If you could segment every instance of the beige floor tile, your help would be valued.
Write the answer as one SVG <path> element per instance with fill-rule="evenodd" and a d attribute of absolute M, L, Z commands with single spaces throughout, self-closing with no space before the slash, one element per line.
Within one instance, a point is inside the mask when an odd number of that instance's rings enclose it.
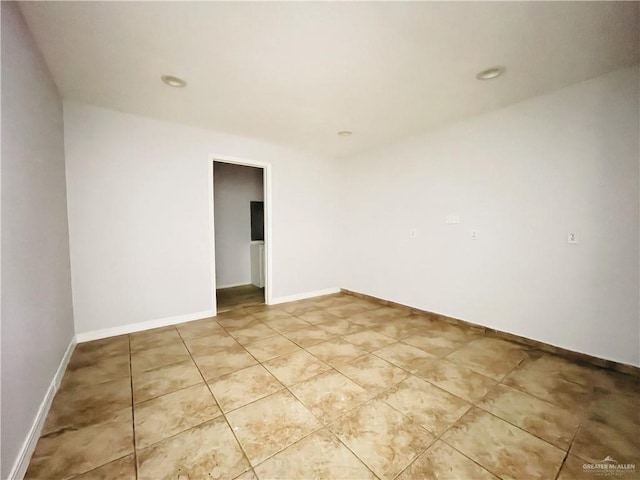
<path fill-rule="evenodd" d="M 564 450 L 568 449 L 579 425 L 580 416 L 575 413 L 516 390 L 504 385 L 499 385 L 494 389 L 477 405 L 481 408 L 501 418 Z"/>
<path fill-rule="evenodd" d="M 215 317 L 218 323 L 229 332 L 246 328 L 263 323 L 253 315 L 240 312 L 226 312 Z"/>
<path fill-rule="evenodd" d="M 79 385 L 73 388 L 59 390 L 55 397 L 46 419 L 41 435 L 45 435 L 65 428 L 76 427 L 93 423 L 97 423 L 119 410 L 130 407 L 131 403 L 131 383 L 129 377 L 93 385 Z"/>
<path fill-rule="evenodd" d="M 581 424 L 571 446 L 570 453 L 593 463 L 600 463 L 607 456 L 613 457 L 617 462 L 624 463 L 640 463 L 639 453 L 640 451 L 640 442 L 637 428 L 632 432 L 627 429 L 623 430 L 619 430 L 609 424 L 591 420 L 585 420 Z"/>
<path fill-rule="evenodd" d="M 138 373 L 144 371 L 158 368 L 163 366 L 190 360 L 191 357 L 182 341 L 179 343 L 173 343 L 153 348 L 142 350 L 132 352 L 131 361 L 131 368 L 134 373 Z"/>
<path fill-rule="evenodd" d="M 369 354 L 364 356 L 343 365 L 337 365 L 336 368 L 342 373 L 350 379 L 373 395 L 378 393 L 404 380 L 409 374 L 404 370 L 389 363 L 373 355 Z"/>
<path fill-rule="evenodd" d="M 633 463 L 619 462 L 615 457 L 613 461 L 605 461 L 604 457 L 593 463 L 582 459 L 570 454 L 567 457 L 560 470 L 557 480 L 580 480 L 599 479 L 603 478 L 621 480 L 640 480 L 640 473 L 637 460 Z M 602 470 L 603 465 L 608 470 Z"/>
<path fill-rule="evenodd" d="M 263 323 L 259 323 L 245 328 L 232 331 L 229 332 L 235 339 L 240 344 L 244 345 L 273 336 L 279 333 Z"/>
<path fill-rule="evenodd" d="M 445 357 L 449 360 L 458 363 L 484 375 L 499 381 L 516 367 L 527 356 L 527 350 L 523 347 L 513 343 L 498 339 L 492 338 L 477 338 Z"/>
<path fill-rule="evenodd" d="M 340 318 L 336 317 L 336 319 L 327 321 L 320 323 L 314 324 L 318 327 L 334 335 L 345 335 L 353 333 L 362 330 L 361 326 L 353 323 L 345 319 Z"/>
<path fill-rule="evenodd" d="M 216 399 L 223 410 L 227 412 L 247 404 L 264 397 L 284 388 L 282 384 L 261 365 L 255 365 L 217 378 L 208 382 Z"/>
<path fill-rule="evenodd" d="M 275 359 L 265 362 L 264 365 L 268 370 L 286 386 L 290 386 L 301 382 L 331 369 L 329 365 L 321 361 L 304 350 L 301 350 L 294 353 L 279 357 Z"/>
<path fill-rule="evenodd" d="M 315 417 L 296 399 L 288 391 L 281 391 L 227 414 L 227 418 L 250 461 L 254 467 L 269 457 L 290 445 L 304 436 L 318 429 L 321 425 Z"/>
<path fill-rule="evenodd" d="M 399 323 L 403 324 L 407 327 L 412 329 L 412 334 L 419 334 L 427 332 L 431 329 L 436 328 L 440 328 L 440 322 L 434 319 L 433 315 L 429 314 L 422 314 L 412 313 L 395 321 L 394 323 Z"/>
<path fill-rule="evenodd" d="M 331 365 L 346 363 L 368 353 L 366 351 L 350 343 L 338 338 L 308 347 L 307 351 L 321 360 Z"/>
<path fill-rule="evenodd" d="M 553 371 L 544 371 L 531 367 L 531 363 L 524 363 L 503 379 L 503 383 L 517 389 L 564 408 L 577 411 L 584 409 L 592 390 L 591 386 L 586 386 L 567 381 L 562 378 Z"/>
<path fill-rule="evenodd" d="M 340 439 L 344 443 L 379 477 L 384 480 L 393 478 L 406 467 L 423 451 L 433 442 L 434 437 L 425 430 L 418 426 L 400 413 L 381 401 L 374 400 L 367 403 L 328 426 Z"/>
<path fill-rule="evenodd" d="M 169 326 L 136 333 L 130 334 L 130 345 L 132 353 L 133 352 L 172 344 L 181 343 L 183 342 L 174 326 Z"/>
<path fill-rule="evenodd" d="M 322 429 L 310 435 L 277 454 L 255 468 L 259 478 L 288 480 L 295 479 L 343 479 L 347 480 L 362 479 L 376 479 L 371 471 L 326 429 Z"/>
<path fill-rule="evenodd" d="M 406 315 L 406 312 L 399 309 L 388 307 L 379 307 L 351 315 L 348 317 L 350 321 L 366 328 L 369 328 L 378 325 L 392 322 L 396 319 Z"/>
<path fill-rule="evenodd" d="M 134 409 L 136 448 L 143 448 L 151 444 L 155 443 L 221 415 L 220 410 L 207 386 L 203 384 L 199 384 L 158 397 L 135 405 Z"/>
<path fill-rule="evenodd" d="M 335 370 L 331 370 L 291 387 L 291 392 L 317 417 L 326 424 L 334 419 L 368 399 L 371 395 L 364 389 Z"/>
<path fill-rule="evenodd" d="M 222 330 L 222 327 L 215 321 L 214 317 L 183 323 L 175 326 L 183 340 L 198 338 L 213 334 Z"/>
<path fill-rule="evenodd" d="M 319 306 L 310 300 L 304 300 L 302 301 L 292 302 L 284 304 L 279 305 L 280 309 L 286 312 L 299 317 L 300 315 L 308 312 L 317 310 Z"/>
<path fill-rule="evenodd" d="M 438 440 L 421 455 L 406 469 L 402 473 L 396 480 L 414 480 L 418 479 L 441 480 L 498 480 L 498 478 L 463 455 L 443 442 Z"/>
<path fill-rule="evenodd" d="M 271 320 L 266 321 L 266 324 L 271 328 L 281 333 L 290 332 L 288 331 L 297 330 L 303 328 L 307 328 L 311 325 L 301 319 L 294 316 L 291 316 L 287 318 L 282 318 Z"/>
<path fill-rule="evenodd" d="M 133 428 L 131 406 L 113 414 L 102 422 L 75 429 L 71 429 L 41 437 L 38 442 L 25 477 L 27 479 L 66 479 L 91 470 L 133 453 Z"/>
<path fill-rule="evenodd" d="M 73 480 L 111 480 L 115 479 L 122 480 L 136 480 L 135 460 L 133 455 L 129 455 L 127 456 L 106 464 L 83 474 L 73 477 Z"/>
<path fill-rule="evenodd" d="M 640 433 L 640 397 L 636 397 L 617 394 L 613 394 L 607 391 L 596 389 L 593 396 L 586 413 L 588 419 L 608 424 L 617 429 L 624 430 L 625 428 L 634 429 Z"/>
<path fill-rule="evenodd" d="M 139 403 L 155 397 L 176 391 L 199 383 L 203 383 L 204 381 L 193 361 L 190 359 L 187 361 L 173 364 L 151 370 L 133 373 L 133 394 L 135 403 Z"/>
<path fill-rule="evenodd" d="M 380 305 L 373 304 L 369 304 L 365 302 L 351 302 L 344 305 L 326 308 L 326 311 L 331 314 L 341 318 L 345 318 L 350 317 L 359 313 L 377 308 Z"/>
<path fill-rule="evenodd" d="M 242 307 L 242 309 L 245 313 L 250 314 L 252 315 L 256 313 L 265 311 L 276 308 L 277 307 L 265 304 L 259 304 L 257 305 L 250 305 Z"/>
<path fill-rule="evenodd" d="M 129 358 L 129 335 L 123 335 L 121 336 L 113 337 L 87 342 L 77 344 L 69 362 L 69 368 L 75 369 L 93 365 L 98 361 L 102 361 L 108 358 L 116 357 Z"/>
<path fill-rule="evenodd" d="M 234 478 L 236 479 L 233 480 L 259 480 L 253 470 L 248 470 L 248 471 Z"/>
<path fill-rule="evenodd" d="M 429 327 L 419 333 L 426 335 L 434 335 L 454 341 L 464 343 L 484 335 L 482 335 L 478 329 L 473 329 L 467 326 L 459 325 L 455 325 L 439 319 L 435 319 L 433 318 L 427 319 Z"/>
<path fill-rule="evenodd" d="M 258 361 L 263 362 L 279 356 L 294 352 L 300 349 L 298 346 L 286 338 L 281 335 L 275 335 L 262 340 L 261 340 L 245 345 L 246 350 L 255 357 Z"/>
<path fill-rule="evenodd" d="M 420 328 L 416 327 L 415 323 L 409 320 L 405 317 L 390 322 L 384 323 L 371 327 L 371 330 L 397 340 L 401 340 L 421 330 Z"/>
<path fill-rule="evenodd" d="M 235 319 L 244 318 L 252 315 L 256 311 L 262 311 L 261 307 L 269 307 L 264 304 L 257 304 L 255 305 L 239 306 L 226 310 L 218 312 L 216 317 L 216 321 L 223 319 Z"/>
<path fill-rule="evenodd" d="M 428 334 L 415 334 L 403 339 L 403 343 L 411 345 L 421 349 L 437 357 L 442 357 L 447 355 L 463 345 L 467 343 L 468 339 L 462 339 L 462 340 L 445 337 L 439 332 L 431 332 Z"/>
<path fill-rule="evenodd" d="M 406 370 L 413 372 L 419 369 L 422 364 L 426 361 L 435 358 L 434 356 L 423 351 L 415 347 L 401 343 L 395 343 L 372 352 L 377 356 Z"/>
<path fill-rule="evenodd" d="M 284 332 L 284 335 L 298 345 L 304 348 L 329 340 L 336 336 L 327 331 L 313 325 L 309 325 L 305 327 L 295 330 Z"/>
<path fill-rule="evenodd" d="M 396 340 L 371 330 L 362 330 L 362 331 L 347 335 L 341 338 L 356 345 L 369 352 L 376 350 L 388 345 L 396 342 Z"/>
<path fill-rule="evenodd" d="M 601 474 L 597 476 L 595 472 L 585 471 L 584 466 L 588 462 L 573 455 L 568 455 L 563 464 L 560 470 L 560 472 L 556 480 L 584 480 L 592 477 L 595 480 L 601 478 Z M 636 480 L 632 477 L 631 478 L 627 478 L 624 480 Z"/>
<path fill-rule="evenodd" d="M 348 304 L 354 300 L 354 298 L 352 295 L 344 294 L 336 294 L 323 297 L 318 297 L 314 298 L 314 303 L 321 308 L 327 308 L 344 305 Z"/>
<path fill-rule="evenodd" d="M 210 380 L 246 367 L 257 364 L 256 360 L 242 347 L 240 345 L 233 347 L 211 353 L 205 353 L 201 355 L 194 355 L 194 359 L 199 369 L 206 380 Z"/>
<path fill-rule="evenodd" d="M 640 463 L 640 397 L 635 397 L 597 392 L 592 402 L 589 406 L 571 447 L 571 453 L 591 462 L 600 462 L 606 455 L 610 455 L 621 463 Z"/>
<path fill-rule="evenodd" d="M 558 472 L 564 458 L 565 452 L 514 426 L 475 407 L 442 436 L 442 440 L 476 462 L 501 478 L 516 479 L 553 479 Z"/>
<path fill-rule="evenodd" d="M 594 384 L 593 379 L 596 368 L 582 364 L 558 356 L 536 351 L 532 351 L 526 361 L 529 368 L 546 372 L 553 372 L 559 378 L 563 380 L 584 385 Z"/>
<path fill-rule="evenodd" d="M 61 383 L 61 389 L 66 389 L 81 385 L 85 386 L 130 377 L 130 360 L 128 355 L 117 355 L 98 360 L 83 366 L 76 367 L 69 365 Z"/>
<path fill-rule="evenodd" d="M 428 362 L 424 362 L 414 373 L 418 377 L 422 378 L 439 387 L 469 402 L 474 403 L 484 397 L 490 389 L 497 385 L 496 381 L 456 363 L 443 359 L 434 359 Z"/>
<path fill-rule="evenodd" d="M 594 369 L 593 374 L 593 384 L 599 388 L 613 394 L 633 396 L 637 398 L 640 397 L 640 377 L 636 377 L 609 370 L 601 369 Z"/>
<path fill-rule="evenodd" d="M 185 344 L 192 355 L 201 355 L 227 349 L 227 348 L 240 346 L 237 341 L 230 335 L 226 332 L 220 331 L 212 334 L 194 339 L 186 339 Z"/>
<path fill-rule="evenodd" d="M 212 479 L 220 479 L 233 478 L 248 470 L 250 467 L 235 438 L 223 417 L 218 417 L 210 421 L 199 425 L 151 446 L 138 451 L 138 480 Z"/>
<path fill-rule="evenodd" d="M 344 294 L 338 294 L 280 305 L 237 308 L 212 318 L 77 345 L 46 421 L 26 478 L 99 479 L 135 478 L 134 434 L 137 442 L 138 479 L 176 478 L 180 480 L 207 478 L 250 480 L 273 478 L 373 478 L 374 471 L 382 478 L 411 479 L 556 478 L 560 480 L 593 477 L 582 465 L 603 462 L 608 455 L 618 462 L 640 465 L 640 378 L 572 361 L 447 322 L 433 314 L 419 314 Z M 627 473 L 620 480 L 640 480 L 640 468 L 634 476 Z"/>
<path fill-rule="evenodd" d="M 283 310 L 278 306 L 278 307 L 270 309 L 255 313 L 254 316 L 260 320 L 264 322 L 273 321 L 279 319 L 289 319 L 295 317 L 287 312 Z"/>
<path fill-rule="evenodd" d="M 314 310 L 310 311 L 296 315 L 301 319 L 311 324 L 317 324 L 336 320 L 339 318 L 329 313 L 324 310 Z"/>
<path fill-rule="evenodd" d="M 437 436 L 444 432 L 447 428 L 460 418 L 471 407 L 469 403 L 429 383 L 414 376 L 411 376 L 382 395 L 380 399 L 384 401 L 430 432 Z"/>

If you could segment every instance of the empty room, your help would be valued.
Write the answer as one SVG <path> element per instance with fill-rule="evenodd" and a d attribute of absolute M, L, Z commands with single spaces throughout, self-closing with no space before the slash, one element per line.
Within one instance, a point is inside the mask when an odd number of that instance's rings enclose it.
<path fill-rule="evenodd" d="M 563 480 L 640 480 L 640 2 L 222 2 L 2 1 L 1 6 L 1 479 L 136 479 Z"/>

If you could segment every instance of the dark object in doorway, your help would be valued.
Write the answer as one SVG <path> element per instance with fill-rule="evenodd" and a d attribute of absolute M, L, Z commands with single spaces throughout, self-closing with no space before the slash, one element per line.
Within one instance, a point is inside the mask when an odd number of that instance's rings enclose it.
<path fill-rule="evenodd" d="M 264 241 L 264 202 L 260 201 L 250 201 L 251 219 L 251 241 Z"/>

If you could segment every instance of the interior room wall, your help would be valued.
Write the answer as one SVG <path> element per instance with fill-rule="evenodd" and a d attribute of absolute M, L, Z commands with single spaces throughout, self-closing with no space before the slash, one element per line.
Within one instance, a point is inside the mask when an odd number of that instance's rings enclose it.
<path fill-rule="evenodd" d="M 278 298 L 339 287 L 335 258 L 338 200 L 334 193 L 339 173 L 334 160 L 284 148 L 259 141 L 85 105 L 65 102 L 64 107 L 73 297 L 77 332 L 82 333 L 191 314 L 205 314 L 212 309 L 211 261 L 213 250 L 209 219 L 210 157 L 213 153 L 272 163 L 273 297 Z"/>
<path fill-rule="evenodd" d="M 638 366 L 640 362 L 639 319 L 639 76 L 637 67 L 621 70 L 353 158 L 343 163 L 346 197 L 342 231 L 347 232 L 348 245 L 342 258 L 343 287 L 596 356 Z M 460 224 L 445 224 L 446 215 L 459 215 Z M 567 244 L 568 233 L 577 233 L 578 244 Z M 472 230 L 477 230 L 477 240 L 472 240 Z M 416 228 L 416 236 L 411 238 L 410 229 Z"/>
<path fill-rule="evenodd" d="M 7 478 L 19 457 L 43 402 L 51 391 L 54 376 L 74 335 L 71 290 L 65 176 L 62 103 L 48 70 L 28 30 L 16 3 L 1 2 L 1 96 L 2 108 L 1 119 L 2 153 L 1 218 L 2 239 L 1 254 L 2 294 L 1 359 L 1 457 L 0 478 Z"/>
<path fill-rule="evenodd" d="M 250 248 L 251 240 L 251 220 L 250 201 L 264 201 L 263 176 L 263 170 L 259 168 L 216 162 L 214 162 L 214 207 L 216 270 L 216 287 L 221 288 L 251 284 Z"/>

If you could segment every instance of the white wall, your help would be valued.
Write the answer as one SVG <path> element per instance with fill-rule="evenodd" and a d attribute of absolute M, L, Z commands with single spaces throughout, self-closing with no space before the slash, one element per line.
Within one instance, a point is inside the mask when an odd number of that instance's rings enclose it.
<path fill-rule="evenodd" d="M 640 366 L 639 337 L 639 76 L 637 67 L 616 72 L 354 158 L 345 163 L 347 206 L 343 220 L 350 242 L 343 258 L 343 287 L 597 356 Z M 461 224 L 445 225 L 445 215 L 459 214 Z M 576 231 L 580 244 L 567 245 L 566 235 Z M 478 229 L 479 240 L 470 240 L 471 229 Z M 409 239 L 409 229 L 415 227 L 418 236 Z"/>
<path fill-rule="evenodd" d="M 227 155 L 271 163 L 273 180 L 272 204 L 273 252 L 273 297 L 280 297 L 339 286 L 334 253 L 338 200 L 333 193 L 339 175 L 333 161 L 258 141 L 89 106 L 65 102 L 65 138 L 74 308 L 77 332 L 87 332 L 147 321 L 211 310 L 212 287 L 211 272 L 212 244 L 209 225 L 209 158 L 211 154 Z"/>
<path fill-rule="evenodd" d="M 66 203 L 62 105 L 48 70 L 29 33 L 16 3 L 2 2 L 1 10 L 2 24 L 2 123 L 2 192 L 1 196 L 2 230 L 2 323 L 1 358 L 2 362 L 1 453 L 2 462 L 0 478 L 7 478 L 27 437 L 73 335 L 73 326 Z"/>
<path fill-rule="evenodd" d="M 250 201 L 263 201 L 264 197 L 263 182 L 263 169 L 224 163 L 214 162 L 214 206 L 216 269 L 216 278 L 217 288 L 250 284 L 251 280 L 250 248 L 251 238 L 251 218 Z"/>

